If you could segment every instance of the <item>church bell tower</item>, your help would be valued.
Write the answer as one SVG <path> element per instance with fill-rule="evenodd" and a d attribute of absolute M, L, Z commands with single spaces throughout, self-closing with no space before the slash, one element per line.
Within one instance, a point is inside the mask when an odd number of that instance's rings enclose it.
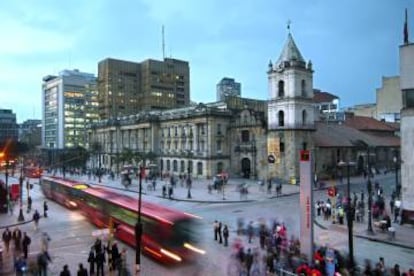
<path fill-rule="evenodd" d="M 269 92 L 268 109 L 268 177 L 278 177 L 286 180 L 290 180 L 292 184 L 299 178 L 299 154 L 300 150 L 312 150 L 314 146 L 311 134 L 315 131 L 315 110 L 313 102 L 313 71 L 311 62 L 306 63 L 294 41 L 292 35 L 289 30 L 286 42 L 278 59 L 275 63 L 270 62 L 268 66 L 268 88 Z"/>

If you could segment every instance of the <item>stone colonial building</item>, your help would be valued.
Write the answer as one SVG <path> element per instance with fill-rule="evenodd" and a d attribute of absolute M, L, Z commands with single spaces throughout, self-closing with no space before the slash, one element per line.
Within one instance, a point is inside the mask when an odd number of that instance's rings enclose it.
<path fill-rule="evenodd" d="M 151 153 L 155 158 L 152 165 L 157 167 L 161 173 L 185 174 L 189 173 L 193 176 L 209 178 L 223 172 L 229 172 L 247 177 L 264 177 L 267 172 L 256 165 L 264 163 L 266 154 L 264 101 L 228 97 L 227 101 L 162 111 L 152 111 L 144 112 L 134 115 L 105 120 L 93 125 L 90 129 L 88 135 L 89 145 L 99 143 L 101 150 L 101 167 L 119 172 L 122 165 L 116 162 L 118 156 L 122 154 L 123 150 L 128 149 L 135 153 L 143 155 Z M 151 162 L 147 160 L 147 164 Z"/>

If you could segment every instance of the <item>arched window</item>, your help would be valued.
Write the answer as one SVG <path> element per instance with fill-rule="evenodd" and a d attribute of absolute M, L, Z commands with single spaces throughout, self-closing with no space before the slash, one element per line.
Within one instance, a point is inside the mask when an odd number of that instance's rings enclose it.
<path fill-rule="evenodd" d="M 307 118 L 307 114 L 306 110 L 303 110 L 302 113 L 302 124 L 305 125 L 306 125 Z"/>
<path fill-rule="evenodd" d="M 284 113 L 283 111 L 279 111 L 278 114 L 278 125 L 281 127 L 285 126 L 284 125 Z"/>
<path fill-rule="evenodd" d="M 167 171 L 170 171 L 171 167 L 170 164 L 170 160 L 167 160 L 166 163 L 167 167 Z"/>
<path fill-rule="evenodd" d="M 301 95 L 304 97 L 306 97 L 306 82 L 307 81 L 303 80 L 301 82 Z"/>
<path fill-rule="evenodd" d="M 162 172 L 164 169 L 164 161 L 162 158 L 160 161 L 160 168 Z"/>
<path fill-rule="evenodd" d="M 178 171 L 178 164 L 177 160 L 173 160 L 173 171 L 176 172 Z"/>
<path fill-rule="evenodd" d="M 180 170 L 181 172 L 185 172 L 185 161 L 183 160 L 181 160 Z"/>
<path fill-rule="evenodd" d="M 278 97 L 284 97 L 284 81 L 282 80 L 281 79 L 278 83 Z"/>
<path fill-rule="evenodd" d="M 197 165 L 197 175 L 202 175 L 203 173 L 203 164 L 202 162 L 198 162 Z"/>

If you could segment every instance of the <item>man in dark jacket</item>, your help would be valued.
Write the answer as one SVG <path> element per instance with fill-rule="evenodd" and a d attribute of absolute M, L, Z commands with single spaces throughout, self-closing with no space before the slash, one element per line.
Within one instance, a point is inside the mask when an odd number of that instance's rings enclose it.
<path fill-rule="evenodd" d="M 104 265 L 106 261 L 105 258 L 105 253 L 103 251 L 99 251 L 96 255 L 96 259 L 97 271 L 96 275 L 99 276 L 101 274 L 103 276 L 104 274 Z"/>
<path fill-rule="evenodd" d="M 24 232 L 23 237 L 22 243 L 24 258 L 27 259 L 28 255 L 29 246 L 31 242 L 31 240 L 29 236 L 28 236 L 26 232 Z"/>
<path fill-rule="evenodd" d="M 88 276 L 88 273 L 86 269 L 84 268 L 82 263 L 79 263 L 79 268 L 77 274 L 77 276 Z"/>
<path fill-rule="evenodd" d="M 10 242 L 12 238 L 12 234 L 10 230 L 8 229 L 10 228 L 6 228 L 2 235 L 2 239 L 4 243 L 6 248 L 6 251 L 8 254 L 10 246 Z"/>

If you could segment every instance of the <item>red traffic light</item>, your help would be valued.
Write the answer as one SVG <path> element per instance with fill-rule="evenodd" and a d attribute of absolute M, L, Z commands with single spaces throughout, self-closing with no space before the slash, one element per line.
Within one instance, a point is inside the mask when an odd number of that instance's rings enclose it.
<path fill-rule="evenodd" d="M 332 197 L 336 196 L 336 188 L 334 187 L 329 187 L 327 191 L 329 197 Z"/>

